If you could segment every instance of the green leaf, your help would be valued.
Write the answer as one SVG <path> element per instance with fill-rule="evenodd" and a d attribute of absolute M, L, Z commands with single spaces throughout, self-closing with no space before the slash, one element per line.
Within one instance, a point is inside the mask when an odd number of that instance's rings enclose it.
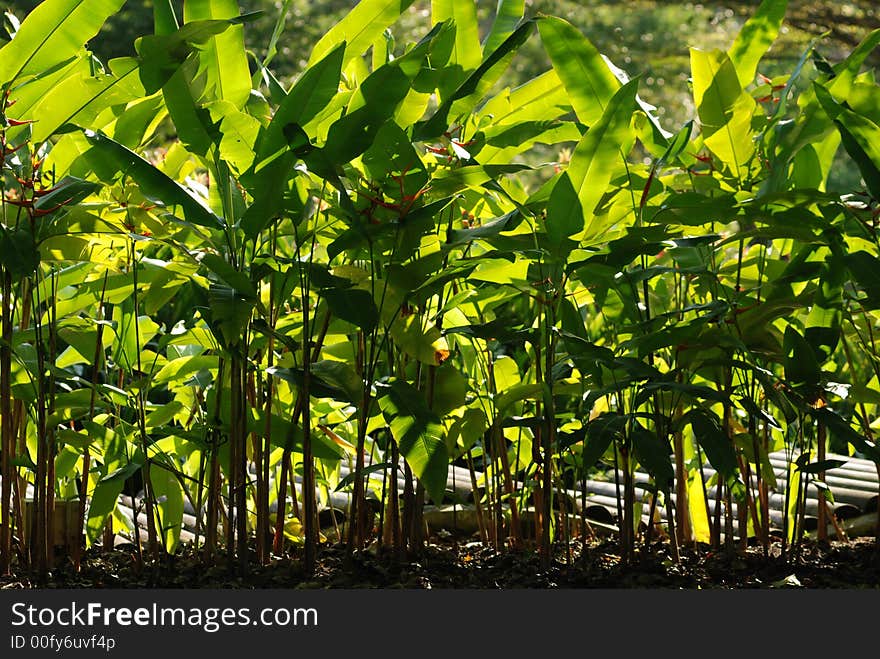
<path fill-rule="evenodd" d="M 60 84 L 72 78 L 83 78 L 90 77 L 92 73 L 88 53 L 81 52 L 77 57 L 51 69 L 15 89 L 15 104 L 7 107 L 6 116 L 20 120 L 38 118 L 33 115 L 33 109 L 50 93 Z M 6 129 L 7 142 L 11 142 L 25 131 L 25 126 L 15 127 L 11 126 Z"/>
<path fill-rule="evenodd" d="M 692 398 L 701 398 L 705 400 L 720 402 L 724 402 L 727 400 L 724 394 L 710 387 L 683 382 L 661 381 L 647 382 L 641 387 L 639 392 L 636 397 L 637 404 L 641 404 L 653 397 L 654 392 L 659 391 L 669 391 L 679 393 Z"/>
<path fill-rule="evenodd" d="M 375 328 L 379 321 L 379 314 L 372 296 L 368 291 L 351 288 L 346 289 L 336 288 L 319 290 L 319 296 L 325 300 L 334 316 L 351 323 L 368 334 Z"/>
<path fill-rule="evenodd" d="M 822 371 L 813 348 L 795 328 L 790 325 L 785 330 L 783 345 L 785 376 L 787 381 L 794 384 L 818 385 L 822 378 Z"/>
<path fill-rule="evenodd" d="M 309 67 L 321 59 L 330 51 L 340 44 L 346 44 L 343 66 L 356 57 L 364 53 L 387 28 L 391 26 L 406 9 L 412 4 L 414 0 L 361 0 L 357 5 L 328 31 L 318 42 L 313 49 L 309 61 Z"/>
<path fill-rule="evenodd" d="M 284 129 L 291 124 L 303 126 L 320 112 L 338 92 L 345 44 L 341 43 L 318 62 L 308 68 L 293 86 L 274 114 L 270 123 L 259 135 L 256 150 L 259 159 L 254 171 L 258 172 L 280 152 L 286 150 L 290 145 Z"/>
<path fill-rule="evenodd" d="M 145 427 L 149 429 L 156 428 L 167 425 L 180 413 L 184 411 L 184 405 L 178 400 L 173 400 L 160 406 L 149 413 L 145 419 Z"/>
<path fill-rule="evenodd" d="M 95 488 L 91 497 L 86 524 L 86 531 L 89 544 L 93 544 L 101 537 L 107 518 L 112 514 L 116 507 L 117 500 L 122 491 L 125 480 L 120 478 L 109 481 L 100 481 Z"/>
<path fill-rule="evenodd" d="M 525 10 L 525 0 L 498 0 L 496 12 L 491 29 L 483 44 L 483 52 L 484 56 L 494 51 L 506 38 L 512 34 L 523 17 Z"/>
<path fill-rule="evenodd" d="M 478 150 L 474 150 L 475 157 L 485 165 L 506 163 L 512 161 L 515 156 L 530 149 L 536 144 L 556 144 L 562 142 L 579 141 L 583 135 L 581 128 L 575 123 L 556 120 L 540 120 L 517 123 L 513 125 L 502 124 L 488 127 L 477 138 Z M 486 144 L 478 146 L 484 139 Z"/>
<path fill-rule="evenodd" d="M 471 111 L 478 102 L 491 88 L 509 64 L 516 51 L 528 40 L 534 24 L 534 18 L 521 23 L 512 34 L 505 39 L 493 52 L 486 57 L 480 66 L 463 81 L 454 92 L 443 99 L 436 111 L 430 118 L 417 124 L 414 130 L 414 140 L 425 141 L 438 138 L 448 129 L 450 122 L 450 114 L 453 119 L 460 115 Z"/>
<path fill-rule="evenodd" d="M 598 122 L 588 131 L 575 150 L 568 168 L 560 177 L 551 194 L 547 212 L 546 230 L 552 245 L 559 247 L 568 239 L 587 228 L 589 237 L 601 234 L 601 228 L 592 225 L 593 214 L 613 175 L 632 145 L 631 117 L 635 107 L 637 80 L 633 80 L 620 88 L 610 101 Z"/>
<path fill-rule="evenodd" d="M 297 453 L 301 453 L 303 449 L 304 435 L 300 426 L 291 422 L 290 417 L 290 410 L 286 415 L 270 414 L 269 428 L 271 444 L 278 448 L 286 448 Z M 311 436 L 313 455 L 317 459 L 337 462 L 343 455 L 342 449 L 322 433 L 313 432 Z M 266 437 L 266 418 L 264 410 L 251 408 L 248 420 L 248 431 L 259 437 Z M 225 423 L 229 423 L 228 412 L 230 408 L 226 405 L 220 413 Z"/>
<path fill-rule="evenodd" d="M 545 386 L 543 383 L 519 383 L 500 391 L 494 400 L 495 407 L 498 414 L 502 415 L 513 403 L 528 399 L 541 400 L 544 398 Z"/>
<path fill-rule="evenodd" d="M 397 318 L 390 328 L 389 332 L 398 348 L 404 352 L 422 363 L 435 366 L 444 362 L 449 356 L 449 349 L 445 339 L 435 325 L 425 321 L 415 313 L 403 318 Z"/>
<path fill-rule="evenodd" d="M 688 145 L 693 131 L 693 120 L 689 120 L 684 125 L 669 143 L 667 148 L 660 158 L 656 162 L 656 167 L 661 167 L 667 163 L 672 162 L 681 154 Z"/>
<path fill-rule="evenodd" d="M 754 153 L 751 125 L 756 106 L 754 98 L 743 90 L 736 70 L 728 55 L 719 50 L 707 51 L 690 49 L 694 99 L 701 125 L 701 130 L 706 147 L 728 166 L 732 175 L 738 179 L 745 173 L 741 171 Z"/>
<path fill-rule="evenodd" d="M 112 105 L 123 104 L 140 97 L 145 92 L 137 79 L 138 64 L 134 58 L 122 58 L 110 61 L 112 75 L 98 75 L 94 77 L 72 76 L 53 87 L 25 118 L 33 118 L 37 120 L 33 127 L 31 137 L 37 143 L 45 140 L 64 124 L 71 123 L 87 126 L 91 125 L 100 112 Z"/>
<path fill-rule="evenodd" d="M 848 421 L 827 407 L 821 407 L 810 411 L 811 416 L 826 426 L 831 434 L 853 446 L 858 451 L 877 464 L 880 464 L 880 452 L 873 441 L 868 440 L 865 436 L 854 430 Z"/>
<path fill-rule="evenodd" d="M 523 216 L 519 210 L 514 210 L 504 215 L 494 219 L 486 221 L 479 226 L 474 228 L 462 229 L 451 229 L 447 231 L 447 240 L 446 245 L 450 247 L 469 243 L 475 240 L 486 239 L 498 236 L 501 232 L 513 230 L 521 223 Z"/>
<path fill-rule="evenodd" d="M 146 315 L 137 316 L 134 309 L 133 298 L 129 299 L 113 308 L 113 318 L 116 328 L 116 338 L 113 356 L 113 362 L 129 371 L 137 370 L 139 354 L 160 328 L 153 319 Z"/>
<path fill-rule="evenodd" d="M 320 360 L 311 364 L 311 370 L 313 379 L 344 393 L 347 400 L 357 405 L 361 404 L 363 385 L 361 378 L 350 363 L 331 360 Z"/>
<path fill-rule="evenodd" d="M 840 132 L 842 144 L 851 158 L 855 161 L 870 192 L 874 198 L 880 198 L 880 127 L 868 118 L 858 114 L 837 103 L 829 92 L 818 83 L 814 83 L 814 89 L 817 98 L 828 115 L 834 122 Z"/>
<path fill-rule="evenodd" d="M 215 284 L 211 283 L 208 292 L 209 320 L 212 331 L 220 344 L 227 348 L 233 348 L 241 344 L 245 330 L 252 314 L 255 304 L 253 297 L 225 284 Z"/>
<path fill-rule="evenodd" d="M 34 205 L 36 210 L 47 210 L 61 205 L 70 209 L 98 190 L 100 186 L 93 182 L 70 176 L 66 176 L 38 199 Z"/>
<path fill-rule="evenodd" d="M 696 440 L 703 449 L 710 464 L 727 480 L 735 477 L 738 467 L 736 455 L 733 444 L 722 427 L 720 421 L 715 413 L 701 408 L 694 408 L 684 416 L 691 424 Z"/>
<path fill-rule="evenodd" d="M 404 204 L 407 197 L 415 197 L 428 182 L 428 175 L 423 164 L 405 131 L 392 121 L 387 121 L 377 133 L 373 142 L 365 152 L 362 161 L 367 174 L 376 181 L 382 181 L 386 195 Z"/>
<path fill-rule="evenodd" d="M 200 262 L 204 265 L 220 280 L 235 290 L 237 294 L 241 294 L 246 299 L 250 301 L 255 302 L 257 298 L 256 290 L 253 284 L 244 273 L 237 270 L 227 261 L 220 256 L 210 252 L 206 252 L 201 255 Z"/>
<path fill-rule="evenodd" d="M 440 91 L 441 101 L 470 73 L 481 64 L 482 54 L 480 46 L 476 7 L 473 0 L 431 0 L 432 23 L 437 24 L 451 19 L 455 29 L 455 38 L 454 47 L 448 62 L 448 68 L 440 79 Z"/>
<path fill-rule="evenodd" d="M 571 110 L 568 95 L 563 84 L 555 70 L 551 69 L 508 92 L 507 90 L 492 97 L 477 112 L 480 123 L 491 122 L 493 126 L 514 126 L 521 123 L 557 120 Z"/>
<path fill-rule="evenodd" d="M 197 59 L 189 58 L 172 75 L 162 87 L 164 101 L 179 139 L 186 149 L 192 153 L 206 157 L 214 144 L 215 128 L 210 126 L 210 117 L 207 110 L 198 104 L 196 83 L 198 63 Z"/>
<path fill-rule="evenodd" d="M 844 60 L 833 67 L 833 78 L 830 82 L 829 87 L 830 91 L 839 97 L 844 98 L 848 96 L 852 85 L 860 73 L 863 65 L 868 56 L 880 45 L 880 27 L 870 32 Z"/>
<path fill-rule="evenodd" d="M 444 430 L 439 418 L 427 406 L 421 393 L 405 381 L 395 380 L 388 383 L 377 383 L 377 395 L 380 408 L 389 424 L 393 436 L 398 445 L 400 452 L 424 486 L 433 501 L 438 504 L 442 501 L 446 485 L 448 465 L 448 451 L 443 437 Z"/>
<path fill-rule="evenodd" d="M 221 100 L 206 105 L 214 125 L 219 125 L 219 156 L 230 168 L 234 175 L 240 175 L 253 165 L 255 155 L 254 150 L 254 145 L 261 127 L 259 120 L 247 113 L 240 111 L 229 101 Z"/>
<path fill-rule="evenodd" d="M 438 416 L 443 417 L 450 413 L 454 410 L 465 405 L 469 386 L 468 379 L 451 363 L 447 362 L 435 370 L 435 376 L 432 405 L 432 409 Z"/>
<path fill-rule="evenodd" d="M 196 355 L 192 356 L 184 356 L 169 360 L 153 377 L 152 384 L 156 386 L 173 383 L 177 386 L 184 385 L 189 376 L 196 374 L 204 370 L 217 372 L 219 365 L 219 357 L 215 355 Z"/>
<path fill-rule="evenodd" d="M 40 73 L 76 56 L 86 42 L 96 35 L 107 18 L 119 10 L 126 0 L 44 0 L 23 21 L 14 39 L 0 49 L 0 84 L 6 85 L 23 76 Z"/>
<path fill-rule="evenodd" d="M 674 478 L 674 472 L 671 457 L 671 449 L 668 443 L 662 440 L 652 431 L 642 428 L 634 428 L 630 434 L 636 456 L 639 462 L 651 475 L 658 490 L 668 492 Z"/>
<path fill-rule="evenodd" d="M 578 29 L 563 19 L 554 17 L 543 17 L 538 22 L 538 30 L 553 65 L 565 87 L 579 120 L 590 127 L 599 120 L 611 99 L 620 87 L 620 82 L 613 74 L 597 49 Z"/>
<path fill-rule="evenodd" d="M 0 259 L 4 267 L 16 281 L 33 274 L 39 266 L 41 258 L 30 230 L 24 227 L 17 229 L 8 229 L 0 224 Z"/>
<path fill-rule="evenodd" d="M 591 468 L 602 456 L 615 438 L 622 438 L 626 424 L 626 417 L 619 414 L 604 412 L 587 424 L 586 443 L 583 451 L 582 458 L 585 468 Z"/>
<path fill-rule="evenodd" d="M 846 462 L 845 460 L 833 459 L 828 459 L 824 460 L 818 461 L 799 467 L 799 470 L 804 473 L 816 474 L 843 466 Z"/>
<path fill-rule="evenodd" d="M 479 189 L 484 185 L 488 185 L 493 177 L 484 168 L 478 165 L 467 165 L 461 167 L 441 171 L 434 174 L 431 181 L 431 190 L 440 196 L 447 197 L 452 196 L 468 188 Z"/>
<path fill-rule="evenodd" d="M 148 94 L 154 93 L 163 87 L 191 54 L 197 51 L 198 47 L 206 43 L 213 37 L 222 33 L 235 23 L 230 20 L 206 20 L 189 23 L 173 32 L 140 37 L 135 42 L 135 48 L 139 56 L 141 80 Z"/>
<path fill-rule="evenodd" d="M 83 363 L 92 364 L 95 357 L 99 323 L 89 318 L 67 317 L 58 327 L 58 335 L 80 356 L 81 360 L 72 355 L 71 359 L 76 359 L 74 363 Z M 106 325 L 101 332 L 102 348 L 107 349 L 113 342 L 113 334 Z M 103 350 L 99 350 L 99 361 L 98 368 L 103 360 Z"/>
<path fill-rule="evenodd" d="M 176 182 L 150 163 L 122 145 L 102 133 L 85 130 L 84 135 L 96 152 L 115 168 L 118 173 L 137 182 L 143 194 L 155 202 L 170 206 L 180 206 L 187 221 L 195 224 L 212 228 L 222 228 L 224 222 L 192 196 Z"/>
<path fill-rule="evenodd" d="M 370 475 L 376 473 L 383 472 L 394 467 L 393 463 L 385 462 L 377 463 L 366 467 L 360 472 L 365 479 Z M 334 489 L 337 492 L 343 491 L 347 487 L 353 484 L 357 475 L 356 471 L 352 471 L 343 478 L 342 478 Z"/>
<path fill-rule="evenodd" d="M 104 450 L 102 474 L 91 496 L 86 526 L 87 540 L 89 544 L 94 544 L 101 535 L 107 520 L 116 508 L 118 498 L 121 493 L 126 479 L 143 467 L 143 454 L 137 451 L 130 461 L 127 456 L 127 439 L 122 426 L 111 430 L 90 421 L 85 424 L 90 436 L 95 440 L 103 443 Z"/>
<path fill-rule="evenodd" d="M 296 157 L 291 151 L 277 156 L 266 166 L 261 168 L 259 176 L 254 176 L 248 171 L 239 179 L 248 189 L 254 201 L 246 210 L 239 223 L 247 238 L 254 239 L 275 219 L 281 215 L 298 216 L 301 200 L 299 194 L 301 190 L 297 184 L 293 168 Z"/>
<path fill-rule="evenodd" d="M 170 553 L 174 552 L 180 541 L 180 532 L 182 528 L 184 509 L 184 492 L 180 482 L 172 472 L 153 461 L 149 466 L 150 482 L 157 501 L 156 508 L 159 522 L 157 526 L 166 550 Z"/>
<path fill-rule="evenodd" d="M 340 165 L 348 162 L 366 151 L 372 144 L 384 123 L 392 118 L 397 107 L 406 98 L 412 80 L 400 64 L 403 58 L 382 66 L 366 78 L 350 102 L 347 113 L 329 127 L 326 144 L 322 150 L 331 163 Z"/>
<path fill-rule="evenodd" d="M 744 87 L 754 82 L 759 62 L 777 37 L 784 18 L 787 6 L 787 0 L 764 0 L 754 14 L 744 24 L 728 54 L 736 69 L 741 86 Z"/>
<path fill-rule="evenodd" d="M 459 454 L 458 451 L 465 453 L 475 445 L 483 436 L 489 425 L 485 412 L 481 409 L 467 408 L 461 417 L 457 419 L 450 425 L 447 437 L 447 445 L 452 455 Z"/>
<path fill-rule="evenodd" d="M 234 104 L 236 108 L 242 109 L 247 101 L 251 91 L 251 80 L 243 36 L 243 25 L 232 25 L 226 30 L 210 38 L 199 50 L 200 72 L 204 77 L 204 100 L 225 100 Z M 202 0 L 198 2 L 184 2 L 184 19 L 185 23 L 203 20 L 220 20 L 238 17 L 240 13 L 238 0 Z"/>
<path fill-rule="evenodd" d="M 525 285 L 528 279 L 528 262 L 524 260 L 510 262 L 504 259 L 487 259 L 481 261 L 477 267 L 468 277 L 472 280 L 483 281 L 501 284 Z"/>
<path fill-rule="evenodd" d="M 179 26 L 172 1 L 173 0 L 154 0 L 153 4 L 154 8 L 154 31 L 156 35 L 162 35 L 171 33 L 178 29 Z"/>
<path fill-rule="evenodd" d="M 146 141 L 150 139 L 168 114 L 163 99 L 159 94 L 132 102 L 127 105 L 123 114 L 117 119 L 112 131 L 113 139 L 130 148 L 136 148 L 144 145 Z"/>
<path fill-rule="evenodd" d="M 737 215 L 736 200 L 733 195 L 719 195 L 715 197 L 707 197 L 699 192 L 689 192 L 673 193 L 667 196 L 661 205 L 649 219 L 653 222 L 660 222 L 664 224 L 681 224 L 691 226 L 700 226 L 712 221 L 726 223 L 730 221 Z"/>
<path fill-rule="evenodd" d="M 880 308 L 880 259 L 863 250 L 845 254 L 845 262 L 852 276 L 867 296 L 862 302 L 869 308 L 874 309 Z"/>
<path fill-rule="evenodd" d="M 309 389 L 311 397 L 320 398 L 328 398 L 357 404 L 361 403 L 362 382 L 360 378 L 351 366 L 343 362 L 328 360 L 322 360 L 311 364 Z M 292 383 L 302 390 L 304 384 L 304 371 L 300 368 L 292 368 L 270 367 L 266 372 L 273 376 Z"/>

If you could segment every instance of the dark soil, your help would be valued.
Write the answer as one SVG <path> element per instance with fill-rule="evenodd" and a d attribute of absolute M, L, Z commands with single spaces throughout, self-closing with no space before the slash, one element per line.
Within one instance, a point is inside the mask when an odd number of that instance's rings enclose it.
<path fill-rule="evenodd" d="M 680 562 L 671 561 L 667 544 L 657 543 L 648 551 L 642 548 L 628 565 L 621 561 L 618 543 L 607 539 L 583 546 L 572 544 L 569 558 L 564 546 L 558 548 L 551 568 L 543 570 L 540 558 L 533 552 L 496 551 L 474 542 L 455 543 L 434 538 L 418 557 L 396 562 L 391 556 L 368 550 L 348 558 L 342 545 L 325 546 L 321 551 L 315 575 L 305 575 L 297 553 L 277 559 L 267 566 L 252 565 L 245 578 L 229 572 L 224 558 L 210 568 L 189 550 L 164 560 L 160 565 L 139 568 L 132 548 L 121 547 L 107 554 L 95 549 L 87 552 L 78 573 L 69 561 L 60 563 L 45 586 L 52 588 L 400 588 L 416 589 L 447 588 L 469 589 L 556 588 L 728 589 L 741 588 L 880 588 L 880 557 L 873 540 L 803 544 L 795 556 L 781 557 L 778 544 L 766 558 L 760 548 L 750 548 L 744 553 L 711 552 L 707 546 L 683 549 Z M 29 588 L 41 585 L 25 573 L 0 578 L 0 588 Z"/>

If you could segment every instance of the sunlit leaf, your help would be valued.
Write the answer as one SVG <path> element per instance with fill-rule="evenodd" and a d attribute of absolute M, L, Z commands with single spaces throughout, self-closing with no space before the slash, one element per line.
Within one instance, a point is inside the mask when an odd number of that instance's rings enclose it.
<path fill-rule="evenodd" d="M 387 28 L 412 4 L 413 0 L 362 0 L 348 14 L 325 34 L 313 48 L 309 61 L 310 66 L 321 59 L 330 51 L 340 44 L 346 44 L 343 64 L 364 53 L 383 32 Z"/>
<path fill-rule="evenodd" d="M 75 56 L 87 41 L 95 36 L 107 18 L 114 14 L 123 4 L 125 0 L 44 0 L 25 18 L 17 32 L 15 38 L 0 49 L 0 83 L 9 83 L 20 77 L 40 73 Z"/>
<path fill-rule="evenodd" d="M 743 168 L 751 158 L 755 148 L 752 138 L 751 124 L 756 104 L 754 98 L 743 90 L 734 64 L 726 54 L 719 50 L 709 51 L 691 48 L 691 59 L 694 99 L 700 121 L 701 130 L 705 144 L 730 170 L 737 179 L 744 174 Z"/>
<path fill-rule="evenodd" d="M 546 230 L 552 245 L 561 246 L 566 240 L 587 228 L 591 237 L 601 235 L 600 228 L 592 225 L 596 207 L 605 191 L 605 187 L 631 147 L 633 139 L 630 120 L 635 107 L 635 96 L 638 81 L 631 81 L 618 90 L 608 104 L 598 122 L 588 131 L 575 150 L 568 168 L 559 178 L 552 192 L 547 212 Z"/>
<path fill-rule="evenodd" d="M 176 182 L 150 163 L 122 145 L 103 134 L 87 130 L 83 132 L 91 145 L 110 163 L 114 166 L 119 175 L 128 176 L 140 185 L 144 194 L 154 200 L 171 207 L 180 206 L 187 220 L 195 224 L 219 229 L 224 224 L 220 219 Z"/>
<path fill-rule="evenodd" d="M 538 28 L 553 65 L 568 92 L 572 104 L 581 122 L 591 126 L 599 120 L 614 95 L 622 84 L 613 74 L 597 49 L 579 30 L 566 21 L 555 17 L 545 17 L 538 22 Z"/>
<path fill-rule="evenodd" d="M 200 68 L 205 76 L 205 94 L 208 99 L 230 101 L 236 108 L 241 109 L 248 99 L 251 89 L 250 76 L 246 53 L 244 48 L 243 29 L 242 25 L 232 25 L 227 29 L 213 37 L 200 47 Z M 186 23 L 203 20 L 218 20 L 234 18 L 240 15 L 239 3 L 235 0 L 203 0 L 199 2 L 184 2 L 184 19 Z"/>
<path fill-rule="evenodd" d="M 787 0 L 764 0 L 743 26 L 729 52 L 729 57 L 736 68 L 741 86 L 745 87 L 754 81 L 759 62 L 776 38 L 779 32 L 788 4 Z"/>

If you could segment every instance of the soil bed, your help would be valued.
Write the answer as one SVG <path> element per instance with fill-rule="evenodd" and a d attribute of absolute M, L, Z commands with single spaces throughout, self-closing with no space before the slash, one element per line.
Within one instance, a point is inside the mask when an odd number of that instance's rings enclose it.
<path fill-rule="evenodd" d="M 616 541 L 605 540 L 586 545 L 572 544 L 570 562 L 563 547 L 557 547 L 556 559 L 549 570 L 542 570 L 539 557 L 533 552 L 497 552 L 478 543 L 454 543 L 434 538 L 419 557 L 396 562 L 392 557 L 364 551 L 347 561 L 345 549 L 339 545 L 323 547 L 314 576 L 307 577 L 295 552 L 266 566 L 252 565 L 246 578 L 231 575 L 222 558 L 214 567 L 205 567 L 201 558 L 186 550 L 156 566 L 138 570 L 132 549 L 121 547 L 107 554 L 98 550 L 86 552 L 80 572 L 76 572 L 70 563 L 60 565 L 51 574 L 48 588 L 404 588 L 415 589 L 448 588 L 470 589 L 527 588 L 669 588 L 675 589 L 800 587 L 809 588 L 880 588 L 880 558 L 873 540 L 803 544 L 797 556 L 782 560 L 778 544 L 766 558 L 760 548 L 750 548 L 743 554 L 728 555 L 724 550 L 713 552 L 706 547 L 685 548 L 677 565 L 670 558 L 667 545 L 658 543 L 648 552 L 642 550 L 630 565 L 622 564 Z M 40 585 L 23 573 L 0 578 L 0 588 L 28 588 Z"/>

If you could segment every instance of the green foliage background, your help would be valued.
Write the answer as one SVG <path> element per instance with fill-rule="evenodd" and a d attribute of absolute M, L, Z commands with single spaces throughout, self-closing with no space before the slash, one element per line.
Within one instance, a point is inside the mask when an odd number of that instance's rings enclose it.
<path fill-rule="evenodd" d="M 615 0 L 589 4 L 571 0 L 532 0 L 526 4 L 528 13 L 561 16 L 579 28 L 616 64 L 632 76 L 641 75 L 640 95 L 657 107 L 658 118 L 674 126 L 694 113 L 688 82 L 688 47 L 715 48 L 727 45 L 759 2 L 750 0 L 703 3 L 635 0 Z M 843 58 L 870 30 L 880 25 L 880 11 L 871 0 L 848 2 L 797 0 L 790 3 L 786 24 L 780 36 L 763 61 L 763 74 L 773 77 L 791 68 L 810 39 L 828 33 L 818 50 L 831 61 Z M 273 69 L 280 78 L 288 81 L 303 71 L 313 44 L 357 3 L 353 0 L 292 0 Z M 120 12 L 111 17 L 90 45 L 104 62 L 113 57 L 132 55 L 134 39 L 153 31 L 152 2 L 148 0 L 129 0 Z M 266 14 L 246 26 L 246 43 L 260 56 L 264 56 L 282 1 L 251 0 L 242 3 L 242 11 L 262 11 Z M 505 73 L 499 85 L 518 86 L 551 66 L 538 42 L 530 42 L 523 50 L 524 55 Z M 422 1 L 414 3 L 391 29 L 400 41 L 405 41 L 405 35 L 429 28 L 430 2 Z M 846 190 L 858 185 L 858 174 L 839 161 L 832 171 L 831 184 Z M 0 5 L 22 17 L 37 4 L 37 0 L 0 1 Z M 481 29 L 486 30 L 495 8 L 495 2 L 481 0 L 478 4 Z M 539 149 L 532 157 L 534 162 L 556 156 Z M 880 56 L 873 52 L 868 62 L 880 63 Z M 183 0 L 174 0 L 179 13 Z"/>
<path fill-rule="evenodd" d="M 610 464 L 623 492 L 619 525 L 623 551 L 632 553 L 643 507 L 665 502 L 671 539 L 720 541 L 722 503 L 729 541 L 736 503 L 740 535 L 769 539 L 770 452 L 787 450 L 783 541 L 800 540 L 806 487 L 822 488 L 826 448 L 880 460 L 874 440 L 878 404 L 880 121 L 872 64 L 880 31 L 869 32 L 857 47 L 832 50 L 852 36 L 837 29 L 838 42 L 807 43 L 805 31 L 781 31 L 787 2 L 776 0 L 721 11 L 697 5 L 604 3 L 587 14 L 574 3 L 528 6 L 510 0 L 495 7 L 443 0 L 426 5 L 365 0 L 355 7 L 293 2 L 271 67 L 262 66 L 278 7 L 252 21 L 238 11 L 258 8 L 224 0 L 186 4 L 181 26 L 157 3 L 155 35 L 141 4 L 93 37 L 117 0 L 48 0 L 3 48 L 2 203 L 2 520 L 0 548 L 7 567 L 24 492 L 33 489 L 39 528 L 28 541 L 30 559 L 46 570 L 48 518 L 55 498 L 77 500 L 90 544 L 138 515 L 119 500 L 124 483 L 141 474 L 149 551 L 176 550 L 187 503 L 210 554 L 223 544 L 245 571 L 251 536 L 262 561 L 286 539 L 304 544 L 308 566 L 318 546 L 316 507 L 349 496 L 348 548 L 363 548 L 376 524 L 367 496 L 382 500 L 380 522 L 395 550 L 419 548 L 423 504 L 447 499 L 449 464 L 482 472 L 483 540 L 518 545 L 528 527 L 545 561 L 569 529 L 563 513 L 598 463 Z M 840 4 L 861 30 L 874 16 L 868 9 Z M 645 501 L 635 500 L 636 466 L 649 473 Z M 137 33 L 136 51 L 102 51 L 102 44 L 128 44 Z M 288 515 L 288 487 L 301 491 L 296 515 Z"/>

